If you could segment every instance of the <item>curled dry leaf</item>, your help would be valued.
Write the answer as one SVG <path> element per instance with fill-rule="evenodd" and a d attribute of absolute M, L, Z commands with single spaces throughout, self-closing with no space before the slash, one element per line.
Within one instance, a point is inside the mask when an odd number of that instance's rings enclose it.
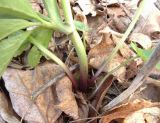
<path fill-rule="evenodd" d="M 148 101 L 142 100 L 144 101 L 134 100 L 136 101 L 132 102 L 122 105 L 118 107 L 117 107 L 111 111 L 106 114 L 102 120 L 102 123 L 109 123 L 113 120 L 119 119 L 123 119 L 127 118 L 127 117 L 135 112 L 144 108 L 157 107 L 159 107 L 160 105 L 159 103 L 153 103 Z M 135 123 L 133 121 L 131 122 L 125 122 L 126 123 L 132 123 L 132 122 Z M 139 122 L 142 123 L 144 122 Z M 149 122 L 152 123 L 154 122 Z M 159 116 L 159 113 L 158 114 Z"/>
<path fill-rule="evenodd" d="M 56 85 L 56 90 L 58 98 L 58 99 L 60 103 L 57 105 L 55 106 L 58 108 L 62 111 L 66 113 L 68 115 L 75 119 L 78 119 L 79 117 L 78 112 L 78 108 L 77 103 L 75 99 L 74 94 L 72 91 L 72 84 L 69 78 L 67 77 L 65 77 L 60 80 L 59 81 Z"/>
<path fill-rule="evenodd" d="M 31 93 L 46 82 L 50 80 L 56 75 L 61 72 L 61 68 L 57 65 L 53 64 L 47 62 L 39 66 L 38 66 L 33 70 L 29 70 L 23 71 L 25 70 L 19 70 L 8 68 L 5 73 L 4 72 L 3 78 L 5 82 L 5 85 L 9 93 L 13 107 L 16 112 L 20 117 L 24 117 L 24 119 L 30 123 L 45 123 L 47 122 L 54 123 L 61 114 L 61 111 L 55 108 L 54 106 L 56 101 L 54 97 L 53 96 L 51 88 L 50 88 L 43 93 L 44 94 L 39 95 L 35 102 L 35 104 L 31 99 Z"/>
<path fill-rule="evenodd" d="M 0 92 L 0 123 L 3 123 L 5 121 L 8 123 L 19 123 L 20 122 L 14 115 L 12 111 L 12 109 L 8 102 L 7 98 L 6 97 L 3 92 Z"/>
<path fill-rule="evenodd" d="M 129 40 L 137 43 L 143 48 L 146 49 L 148 49 L 152 47 L 152 42 L 150 38 L 148 38 L 150 37 L 146 35 L 141 33 L 134 33 L 130 36 Z"/>
<path fill-rule="evenodd" d="M 111 37 L 111 34 L 103 34 L 103 37 L 101 43 L 90 50 L 88 56 L 89 54 L 89 64 L 93 67 L 97 69 L 98 69 L 106 58 L 106 57 L 110 55 L 112 51 L 115 46 L 115 44 Z M 104 72 L 108 72 L 119 66 L 120 64 L 126 60 L 124 56 L 123 58 L 120 54 L 116 54 L 116 55 L 110 63 L 104 68 Z M 123 82 L 125 81 L 126 67 L 121 67 L 121 68 L 114 72 L 113 75 L 120 81 L 118 82 Z M 127 52 L 128 54 L 128 48 L 125 52 L 125 53 Z M 125 49 L 124 47 L 123 51 Z"/>

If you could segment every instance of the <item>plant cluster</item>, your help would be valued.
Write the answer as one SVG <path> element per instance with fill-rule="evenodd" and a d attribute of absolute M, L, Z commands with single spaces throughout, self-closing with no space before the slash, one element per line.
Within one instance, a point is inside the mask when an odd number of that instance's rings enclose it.
<path fill-rule="evenodd" d="M 81 23 L 73 20 L 72 13 L 69 0 L 61 0 L 61 4 L 63 11 L 65 20 L 63 21 L 61 16 L 59 12 L 59 5 L 56 0 L 43 0 L 44 5 L 46 10 L 47 10 L 48 16 L 45 16 L 40 13 L 35 12 L 32 8 L 31 3 L 27 0 L 1 0 L 0 3 L 0 76 L 1 76 L 13 58 L 19 56 L 28 46 L 32 44 L 32 46 L 28 54 L 27 60 L 29 65 L 32 67 L 34 67 L 39 63 L 42 56 L 47 56 L 62 67 L 69 77 L 73 84 L 74 88 L 78 88 L 78 85 L 72 74 L 68 68 L 55 54 L 48 50 L 48 46 L 54 32 L 57 31 L 68 35 L 74 46 L 76 50 L 79 59 L 80 67 L 81 84 L 85 90 L 87 88 L 88 70 L 88 63 L 85 48 L 81 39 L 76 29 L 83 30 L 84 25 Z M 27 29 L 32 26 L 32 30 Z"/>

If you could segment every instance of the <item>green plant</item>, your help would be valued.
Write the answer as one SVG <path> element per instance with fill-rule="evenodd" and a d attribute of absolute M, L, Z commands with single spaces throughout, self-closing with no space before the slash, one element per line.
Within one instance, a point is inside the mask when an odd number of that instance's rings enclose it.
<path fill-rule="evenodd" d="M 3 73 L 12 59 L 12 58 L 17 56 L 21 54 L 30 44 L 34 44 L 33 45 L 28 55 L 28 62 L 31 67 L 35 67 L 39 63 L 42 56 L 45 55 L 54 61 L 62 67 L 69 77 L 73 83 L 73 87 L 77 88 L 77 84 L 67 66 L 55 55 L 47 49 L 49 43 L 52 37 L 52 32 L 57 31 L 64 33 L 69 36 L 75 48 L 78 55 L 80 66 L 80 70 L 82 81 L 82 85 L 85 89 L 87 88 L 88 70 L 88 64 L 86 52 L 83 44 L 77 30 L 84 30 L 86 26 L 79 22 L 73 21 L 71 9 L 69 0 L 62 0 L 61 2 L 65 18 L 65 22 L 62 21 L 59 11 L 57 0 L 43 0 L 46 9 L 48 13 L 48 17 L 34 11 L 31 5 L 28 0 L 0 0 L 0 57 L 0 77 Z M 27 27 L 35 27 L 31 30 L 28 30 Z"/>
<path fill-rule="evenodd" d="M 133 50 L 137 53 L 138 56 L 142 58 L 142 60 L 147 61 L 150 57 L 153 52 L 153 49 L 143 50 L 145 49 L 139 48 L 138 47 L 136 44 L 136 43 L 131 42 L 131 46 Z M 160 69 L 160 64 L 159 62 L 156 66 L 157 69 Z"/>

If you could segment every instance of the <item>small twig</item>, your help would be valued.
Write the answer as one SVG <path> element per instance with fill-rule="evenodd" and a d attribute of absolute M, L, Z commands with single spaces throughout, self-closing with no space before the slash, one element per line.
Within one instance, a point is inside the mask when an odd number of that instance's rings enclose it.
<path fill-rule="evenodd" d="M 39 95 L 42 93 L 48 88 L 54 84 L 60 79 L 66 75 L 64 71 L 62 72 L 51 80 L 40 87 L 32 93 L 31 98 L 33 100 L 35 100 L 38 96 Z M 71 71 L 75 70 L 78 66 L 78 64 L 73 65 L 71 68 L 70 66 L 70 71 Z"/>
<path fill-rule="evenodd" d="M 160 60 L 160 43 L 159 43 L 152 54 L 150 58 L 144 65 L 133 81 L 129 88 L 122 93 L 110 102 L 110 103 L 105 106 L 104 105 L 103 111 L 104 113 L 109 110 L 110 110 L 114 107 L 121 103 L 126 99 L 132 94 L 143 84 L 145 79 L 149 74 L 154 67 Z"/>

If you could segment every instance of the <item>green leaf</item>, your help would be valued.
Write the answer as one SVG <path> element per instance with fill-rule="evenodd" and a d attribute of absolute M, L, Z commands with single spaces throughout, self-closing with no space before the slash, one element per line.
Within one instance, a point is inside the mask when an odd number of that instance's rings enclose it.
<path fill-rule="evenodd" d="M 29 0 L 0 0 L 0 16 L 7 16 L 16 17 L 28 19 L 35 19 L 39 20 L 40 18 L 32 8 L 31 3 L 30 5 Z"/>
<path fill-rule="evenodd" d="M 15 57 L 20 55 L 30 46 L 30 42 L 27 41 L 29 40 L 25 40 L 18 50 L 16 52 L 14 56 Z"/>
<path fill-rule="evenodd" d="M 148 50 L 145 50 L 137 47 L 136 43 L 133 43 L 132 41 L 131 46 L 135 52 L 136 52 L 138 56 L 142 58 L 144 61 L 148 60 L 151 55 L 153 51 L 152 49 Z"/>
<path fill-rule="evenodd" d="M 153 51 L 153 49 L 145 50 L 137 47 L 136 43 L 131 42 L 131 46 L 135 52 L 136 52 L 138 56 L 142 58 L 142 60 L 147 61 L 150 57 Z M 160 64 L 159 62 L 156 66 L 157 69 L 160 69 Z"/>
<path fill-rule="evenodd" d="M 47 29 L 43 28 L 37 28 L 33 34 L 32 35 L 38 42 L 38 43 L 42 45 L 46 48 L 47 48 L 51 39 L 52 35 L 52 30 Z M 33 46 L 28 55 L 28 64 L 32 67 L 34 67 L 39 64 L 40 60 L 43 55 L 38 49 L 36 46 Z"/>
<path fill-rule="evenodd" d="M 33 26 L 38 24 L 39 23 L 34 23 L 19 19 L 0 19 L 0 40 L 6 37 L 12 33 L 17 31 L 21 29 L 23 29 L 27 27 Z"/>
<path fill-rule="evenodd" d="M 89 30 L 88 26 L 83 23 L 79 21 L 74 21 L 74 24 L 76 28 L 78 31 L 83 31 L 81 32 L 85 31 L 88 31 Z"/>
<path fill-rule="evenodd" d="M 17 51 L 26 39 L 30 34 L 30 32 L 23 32 L 23 33 L 10 37 L 1 41 L 0 42 L 0 75 L 1 77 L 3 73 L 14 56 Z"/>

